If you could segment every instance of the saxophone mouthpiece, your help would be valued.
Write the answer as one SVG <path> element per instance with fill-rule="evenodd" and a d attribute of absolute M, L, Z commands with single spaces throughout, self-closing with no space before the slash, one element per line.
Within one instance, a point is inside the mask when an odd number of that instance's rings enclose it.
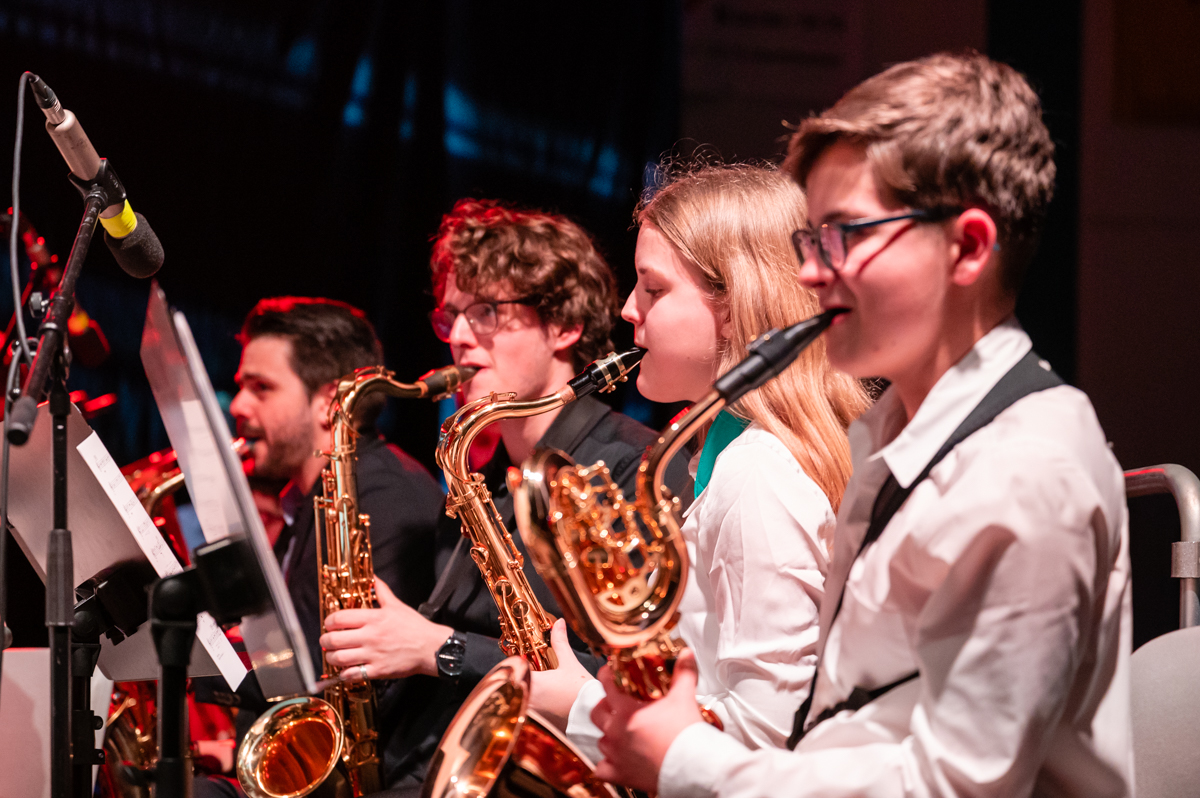
<path fill-rule="evenodd" d="M 847 312 L 847 308 L 833 308 L 823 313 L 792 325 L 782 330 L 772 329 L 760 336 L 747 347 L 750 355 L 728 371 L 715 382 L 713 388 L 729 405 L 750 391 L 762 385 L 783 371 L 810 345 L 827 329 L 837 315 Z"/>
<path fill-rule="evenodd" d="M 619 354 L 614 352 L 595 361 L 568 382 L 568 387 L 572 389 L 577 399 L 597 391 L 604 393 L 614 390 L 617 383 L 625 381 L 630 371 L 636 367 L 646 353 L 645 349 L 635 347 Z"/>
<path fill-rule="evenodd" d="M 474 367 L 461 367 L 452 365 L 431 371 L 419 378 L 418 383 L 426 387 L 426 396 L 432 400 L 436 401 L 452 394 L 473 377 L 478 370 Z"/>

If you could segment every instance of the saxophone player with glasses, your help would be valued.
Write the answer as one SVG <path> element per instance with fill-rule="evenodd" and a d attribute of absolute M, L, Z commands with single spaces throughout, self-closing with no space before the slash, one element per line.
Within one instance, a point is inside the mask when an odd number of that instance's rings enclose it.
<path fill-rule="evenodd" d="M 322 495 L 321 475 L 330 460 L 319 453 L 333 449 L 329 411 L 341 379 L 359 368 L 383 365 L 383 349 L 363 311 L 332 299 L 280 296 L 260 301 L 246 318 L 240 336 L 243 349 L 236 379 L 240 389 L 230 407 L 238 432 L 251 444 L 256 478 L 287 482 L 280 499 L 285 525 L 274 546 L 318 675 L 322 670 L 320 637 L 322 612 L 318 584 L 317 526 L 313 499 Z M 440 486 L 415 459 L 371 433 L 385 397 L 375 393 L 358 402 L 353 421 L 359 432 L 356 442 L 357 510 L 368 515 L 376 594 L 380 602 L 418 605 L 428 594 L 433 584 L 433 545 L 437 519 L 444 509 Z M 236 698 L 241 733 L 266 707 L 250 676 Z M 233 796 L 239 789 L 231 779 L 197 779 L 196 796 Z M 383 707 L 375 714 L 382 747 L 389 718 Z M 387 690 L 377 691 L 381 705 L 387 702 Z"/>
<path fill-rule="evenodd" d="M 436 307 L 431 318 L 435 334 L 449 345 L 455 364 L 478 370 L 462 392 L 468 402 L 508 391 L 519 400 L 537 399 L 558 392 L 585 366 L 610 351 L 609 334 L 619 310 L 615 277 L 583 229 L 560 215 L 515 209 L 494 201 L 462 200 L 444 217 L 434 242 L 431 266 Z M 438 583 L 420 613 L 398 603 L 371 610 L 353 610 L 330 614 L 321 640 L 329 662 L 352 670 L 365 661 L 370 678 L 406 678 L 398 698 L 403 718 L 382 755 L 386 783 L 398 794 L 418 794 L 431 756 L 455 712 L 477 682 L 504 657 L 497 607 L 472 556 L 458 520 L 442 517 L 437 536 Z M 586 462 L 604 459 L 619 484 L 631 491 L 640 457 L 655 433 L 589 396 L 552 411 L 495 423 L 501 441 L 488 462 L 478 468 L 506 529 L 515 530 L 512 501 L 503 480 L 508 466 L 521 463 L 536 446 L 555 446 Z M 537 601 L 553 616 L 562 613 L 528 559 L 522 569 Z M 686 494 L 687 479 L 682 462 L 670 472 L 669 482 L 673 490 Z M 600 665 L 575 643 L 593 671 Z"/>
<path fill-rule="evenodd" d="M 825 311 L 839 313 L 823 337 L 830 362 L 847 375 L 885 378 L 891 385 L 849 430 L 854 469 L 841 505 L 821 621 L 817 668 L 808 700 L 796 704 L 787 749 L 751 749 L 702 723 L 686 679 L 657 702 L 639 703 L 611 693 L 595 718 L 605 733 L 597 776 L 656 791 L 663 798 L 827 798 L 924 796 L 1129 798 L 1137 791 L 1130 701 L 1131 595 L 1128 516 L 1122 472 L 1087 396 L 1053 374 L 1014 315 L 1022 282 L 1030 268 L 1055 185 L 1054 142 L 1035 90 L 1014 68 L 969 50 L 898 63 L 857 85 L 823 113 L 803 119 L 792 136 L 783 170 L 807 192 L 810 221 L 792 239 L 802 262 L 795 279 L 816 292 Z"/>

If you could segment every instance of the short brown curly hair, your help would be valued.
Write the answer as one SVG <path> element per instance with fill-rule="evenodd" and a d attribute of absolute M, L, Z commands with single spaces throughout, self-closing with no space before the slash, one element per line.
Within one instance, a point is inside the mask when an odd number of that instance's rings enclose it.
<path fill-rule="evenodd" d="M 517 209 L 498 200 L 460 199 L 449 213 L 444 215 L 432 245 L 431 265 L 434 296 L 440 301 L 451 273 L 459 290 L 486 297 L 489 287 L 507 282 L 516 295 L 537 298 L 535 308 L 542 322 L 567 328 L 582 325 L 582 333 L 572 352 L 575 367 L 581 368 L 612 350 L 610 334 L 620 309 L 615 276 L 587 233 L 579 226 L 563 216 L 535 210 Z"/>
<path fill-rule="evenodd" d="M 821 115 L 804 120 L 792 138 L 783 168 L 803 187 L 818 156 L 839 139 L 864 146 L 879 185 L 888 187 L 899 201 L 918 209 L 982 206 L 997 222 L 1003 288 L 1016 294 L 1034 253 L 1055 183 L 1054 143 L 1043 121 L 1039 98 L 1024 78 L 1011 67 L 973 51 L 958 54 L 943 53 L 895 65 L 857 85 Z"/>

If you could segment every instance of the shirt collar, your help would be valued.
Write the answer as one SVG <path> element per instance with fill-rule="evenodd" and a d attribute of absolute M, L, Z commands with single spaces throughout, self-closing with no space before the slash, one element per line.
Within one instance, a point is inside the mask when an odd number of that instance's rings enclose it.
<path fill-rule="evenodd" d="M 290 481 L 285 488 L 280 497 L 280 504 L 281 514 L 287 526 L 293 526 L 299 511 L 307 497 L 299 488 L 295 481 Z"/>
<path fill-rule="evenodd" d="M 894 389 L 889 388 L 875 405 L 856 422 L 868 436 L 871 455 L 868 460 L 882 459 L 901 487 L 908 488 L 952 433 L 996 384 L 1031 348 L 1031 341 L 1015 319 L 1010 317 L 985 335 L 953 366 L 938 380 L 908 423 L 904 424 L 904 409 Z"/>

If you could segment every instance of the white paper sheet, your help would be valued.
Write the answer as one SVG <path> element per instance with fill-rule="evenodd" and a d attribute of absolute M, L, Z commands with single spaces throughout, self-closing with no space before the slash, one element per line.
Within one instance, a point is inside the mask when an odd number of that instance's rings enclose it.
<path fill-rule="evenodd" d="M 159 576 L 167 576 L 181 571 L 182 569 L 113 459 L 95 432 L 77 446 L 78 451 L 93 473 L 133 535 L 139 546 Z M 218 667 L 232 690 L 236 690 L 247 672 L 245 667 L 220 628 L 207 612 L 197 616 L 197 637 Z"/>

